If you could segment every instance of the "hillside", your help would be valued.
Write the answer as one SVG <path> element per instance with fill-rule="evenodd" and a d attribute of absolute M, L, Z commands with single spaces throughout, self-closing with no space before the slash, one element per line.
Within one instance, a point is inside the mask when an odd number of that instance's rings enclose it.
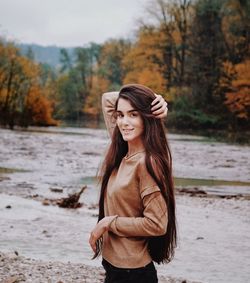
<path fill-rule="evenodd" d="M 40 63 L 45 63 L 50 65 L 54 67 L 54 68 L 58 68 L 60 65 L 60 50 L 65 47 L 51 46 L 43 46 L 35 44 L 20 44 L 16 45 L 20 48 L 22 54 L 26 56 L 29 51 L 29 49 L 31 49 L 34 56 L 35 61 L 39 62 Z M 73 52 L 74 48 L 65 48 L 72 57 L 73 57 Z"/>

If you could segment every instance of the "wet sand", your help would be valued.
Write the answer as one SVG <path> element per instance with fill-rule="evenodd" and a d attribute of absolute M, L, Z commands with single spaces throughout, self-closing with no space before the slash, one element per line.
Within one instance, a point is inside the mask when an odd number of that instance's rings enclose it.
<path fill-rule="evenodd" d="M 0 167 L 17 169 L 20 171 L 0 175 L 0 249 L 3 253 L 1 262 L 10 268 L 0 272 L 0 280 L 9 277 L 22 268 L 27 282 L 99 282 L 102 271 L 100 260 L 91 260 L 92 253 L 88 245 L 89 232 L 96 222 L 98 190 L 91 177 L 95 176 L 108 142 L 106 132 L 102 130 L 80 129 L 47 129 L 43 132 L 36 131 L 32 132 L 12 131 L 0 129 Z M 203 282 L 246 282 L 250 276 L 250 262 L 249 258 L 250 246 L 249 236 L 250 232 L 250 203 L 247 197 L 250 193 L 250 186 L 200 186 L 198 188 L 209 192 L 208 196 L 198 197 L 185 194 L 177 194 L 177 212 L 179 232 L 179 243 L 174 261 L 169 264 L 157 267 L 159 275 L 176 281 L 165 281 L 162 277 L 160 282 L 180 282 L 184 280 Z M 173 154 L 175 176 L 180 177 L 250 182 L 250 158 L 249 147 L 207 141 L 201 137 L 170 135 L 170 143 Z M 42 201 L 46 198 L 57 199 L 79 190 L 85 184 L 89 185 L 80 200 L 84 206 L 75 210 L 63 209 L 56 206 L 43 206 Z M 239 191 L 239 196 L 231 198 L 210 197 L 211 191 L 220 196 L 221 189 L 229 195 Z M 14 260 L 14 250 L 21 256 Z M 62 189 L 62 193 L 56 193 L 52 189 Z M 41 272 L 43 266 L 53 266 Z M 79 279 L 72 279 L 80 273 Z M 57 269 L 63 274 L 56 275 Z M 30 278 L 28 272 L 32 274 Z"/>

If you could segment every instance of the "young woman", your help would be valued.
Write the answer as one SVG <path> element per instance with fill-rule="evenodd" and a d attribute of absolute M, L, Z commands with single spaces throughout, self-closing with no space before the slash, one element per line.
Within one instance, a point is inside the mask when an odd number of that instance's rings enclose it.
<path fill-rule="evenodd" d="M 159 263 L 168 262 L 172 259 L 176 245 L 176 229 L 174 189 L 172 175 L 172 159 L 161 119 L 167 115 L 167 104 L 160 95 L 155 95 L 151 89 L 141 85 L 132 84 L 123 86 L 119 93 L 113 92 L 103 94 L 103 110 L 105 121 L 111 137 L 111 143 L 102 167 L 101 182 L 101 191 L 99 203 L 99 217 L 98 222 L 90 235 L 89 243 L 95 253 L 95 257 L 102 253 L 103 259 L 102 263 L 106 271 L 105 283 L 132 282 L 138 282 L 151 283 L 158 282 L 157 276 L 153 261 Z"/>

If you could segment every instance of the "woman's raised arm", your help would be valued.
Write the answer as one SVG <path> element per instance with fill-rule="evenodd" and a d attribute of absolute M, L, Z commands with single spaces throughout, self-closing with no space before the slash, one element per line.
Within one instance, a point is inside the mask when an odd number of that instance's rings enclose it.
<path fill-rule="evenodd" d="M 115 127 L 116 123 L 116 122 L 113 116 L 115 109 L 115 104 L 117 100 L 119 92 L 117 91 L 113 91 L 115 92 L 108 92 L 103 94 L 102 97 L 102 108 L 104 119 L 106 126 L 107 129 L 109 133 L 110 137 L 112 137 L 113 131 Z"/>

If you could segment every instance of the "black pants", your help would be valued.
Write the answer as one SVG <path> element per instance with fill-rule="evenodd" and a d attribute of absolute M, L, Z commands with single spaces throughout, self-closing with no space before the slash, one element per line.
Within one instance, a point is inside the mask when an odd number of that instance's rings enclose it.
<path fill-rule="evenodd" d="M 106 277 L 104 283 L 158 283 L 157 274 L 153 261 L 144 267 L 138 268 L 126 269 L 128 268 L 118 268 L 112 265 L 104 259 L 103 258 L 102 264 L 106 272 Z"/>

